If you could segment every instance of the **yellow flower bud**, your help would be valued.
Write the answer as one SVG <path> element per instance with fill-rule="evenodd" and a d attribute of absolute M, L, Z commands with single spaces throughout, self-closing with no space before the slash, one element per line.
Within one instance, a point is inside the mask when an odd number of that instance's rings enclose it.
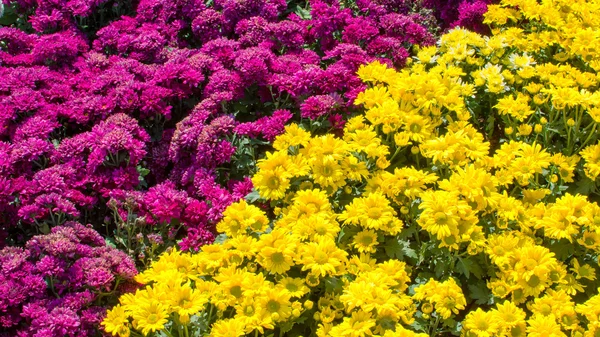
<path fill-rule="evenodd" d="M 129 327 L 125 326 L 121 326 L 117 331 L 118 336 L 121 337 L 129 337 L 130 335 L 130 331 Z"/>
<path fill-rule="evenodd" d="M 575 126 L 575 120 L 571 118 L 570 117 L 567 121 L 567 125 L 571 127 Z"/>
<path fill-rule="evenodd" d="M 313 187 L 313 183 L 310 181 L 304 181 L 299 185 L 299 189 L 301 190 L 305 190 L 312 189 Z"/>
<path fill-rule="evenodd" d="M 179 317 L 179 322 L 185 325 L 186 325 L 190 322 L 190 318 L 188 314 L 181 314 Z"/>
<path fill-rule="evenodd" d="M 412 146 L 411 149 L 411 153 L 415 155 L 419 153 L 420 151 L 419 147 L 417 146 Z"/>
<path fill-rule="evenodd" d="M 543 128 L 541 124 L 536 124 L 534 127 L 534 132 L 539 134 L 540 133 L 543 131 Z"/>
<path fill-rule="evenodd" d="M 518 127 L 518 134 L 521 136 L 526 136 L 530 135 L 532 131 L 532 127 L 530 125 L 526 124 L 523 124 Z"/>
<path fill-rule="evenodd" d="M 409 208 L 405 206 L 402 206 L 400 210 L 402 214 L 406 215 L 407 214 L 409 213 Z"/>
<path fill-rule="evenodd" d="M 545 117 L 541 117 L 540 120 L 540 124 L 544 125 L 547 124 L 548 121 L 547 120 Z"/>
<path fill-rule="evenodd" d="M 390 164 L 390 163 L 385 157 L 381 157 L 377 159 L 376 164 L 378 168 L 383 169 L 387 168 Z"/>
<path fill-rule="evenodd" d="M 556 183 L 558 181 L 558 177 L 557 175 L 553 175 L 550 177 L 550 181 L 553 183 Z"/>
<path fill-rule="evenodd" d="M 433 310 L 433 305 L 430 303 L 423 303 L 421 307 L 421 311 L 425 314 L 430 314 Z"/>
<path fill-rule="evenodd" d="M 312 300 L 308 300 L 304 302 L 303 306 L 308 310 L 312 309 L 314 305 L 314 302 L 310 301 Z"/>
<path fill-rule="evenodd" d="M 512 127 L 508 127 L 506 128 L 505 129 L 505 134 L 508 135 L 512 135 L 514 131 Z"/>

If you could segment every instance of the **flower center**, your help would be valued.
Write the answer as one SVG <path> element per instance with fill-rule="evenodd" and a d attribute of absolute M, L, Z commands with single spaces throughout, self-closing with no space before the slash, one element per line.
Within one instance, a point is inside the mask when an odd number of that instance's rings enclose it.
<path fill-rule="evenodd" d="M 281 264 L 285 261 L 285 257 L 284 257 L 283 253 L 279 252 L 277 252 L 273 254 L 272 253 L 271 260 L 275 265 Z"/>
<path fill-rule="evenodd" d="M 319 264 L 324 264 L 328 262 L 328 255 L 323 252 L 317 252 L 315 255 L 315 261 Z"/>
<path fill-rule="evenodd" d="M 278 177 L 274 176 L 271 176 L 267 181 L 267 187 L 271 189 L 277 189 L 280 185 L 280 181 Z"/>
<path fill-rule="evenodd" d="M 376 208 L 371 208 L 368 210 L 368 214 L 369 218 L 374 219 L 379 219 L 382 215 L 382 213 L 380 209 L 375 207 Z"/>
<path fill-rule="evenodd" d="M 280 307 L 280 303 L 274 300 L 270 300 L 267 304 L 267 310 L 272 313 L 279 311 Z"/>
<path fill-rule="evenodd" d="M 154 323 L 158 322 L 158 316 L 155 314 L 150 314 L 147 319 L 148 323 L 152 324 L 156 324 Z"/>
<path fill-rule="evenodd" d="M 240 298 L 242 295 L 242 291 L 241 286 L 237 285 L 230 288 L 230 294 L 237 298 Z"/>

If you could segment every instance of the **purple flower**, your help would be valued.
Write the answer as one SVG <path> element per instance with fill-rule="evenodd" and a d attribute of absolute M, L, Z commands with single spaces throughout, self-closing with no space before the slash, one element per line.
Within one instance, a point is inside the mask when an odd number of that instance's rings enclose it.
<path fill-rule="evenodd" d="M 308 98 L 301 104 L 300 109 L 301 115 L 303 118 L 316 119 L 322 116 L 327 115 L 333 112 L 337 108 L 341 105 L 339 100 L 329 95 L 316 95 Z"/>
<path fill-rule="evenodd" d="M 221 13 L 209 8 L 199 13 L 196 18 L 192 21 L 191 25 L 192 31 L 197 39 L 203 44 L 205 43 L 221 37 L 221 31 L 223 28 L 223 24 L 225 19 Z"/>

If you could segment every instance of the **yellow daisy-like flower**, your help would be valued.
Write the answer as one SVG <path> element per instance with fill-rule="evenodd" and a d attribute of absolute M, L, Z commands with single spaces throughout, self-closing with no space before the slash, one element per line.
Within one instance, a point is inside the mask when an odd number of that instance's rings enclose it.
<path fill-rule="evenodd" d="M 290 301 L 291 295 L 288 291 L 282 290 L 274 289 L 265 293 L 258 299 L 260 306 L 265 309 L 266 313 L 270 315 L 273 322 L 286 321 L 292 314 L 291 302 Z"/>
<path fill-rule="evenodd" d="M 529 337 L 566 337 L 567 335 L 562 332 L 560 325 L 556 323 L 556 319 L 554 315 L 543 316 L 539 315 L 528 320 L 527 335 Z"/>
<path fill-rule="evenodd" d="M 249 205 L 243 198 L 241 200 L 230 205 L 223 213 L 223 218 L 217 225 L 217 230 L 232 238 L 242 235 L 246 235 L 249 230 L 255 232 L 261 232 L 265 230 L 268 225 L 269 221 L 264 212 L 254 205 Z"/>
<path fill-rule="evenodd" d="M 169 312 L 168 311 L 168 306 L 152 298 L 148 300 L 139 300 L 136 304 L 135 308 L 132 313 L 133 323 L 136 328 L 141 330 L 144 335 L 148 335 L 150 332 L 154 332 L 162 330 L 168 321 Z"/>
<path fill-rule="evenodd" d="M 312 163 L 312 177 L 314 181 L 324 188 L 329 188 L 333 192 L 342 187 L 346 184 L 346 176 L 343 168 L 338 161 L 338 160 L 331 156 L 322 156 L 314 159 Z"/>
<path fill-rule="evenodd" d="M 585 173 L 590 179 L 595 180 L 600 174 L 600 143 L 595 145 L 591 145 L 582 150 L 580 154 L 585 161 L 584 167 Z"/>
<path fill-rule="evenodd" d="M 353 312 L 351 317 L 345 317 L 342 323 L 333 327 L 329 333 L 330 336 L 335 336 L 362 337 L 374 335 L 372 330 L 376 324 L 376 320 L 372 318 L 370 313 L 361 310 L 356 312 Z"/>
<path fill-rule="evenodd" d="M 107 333 L 110 333 L 114 336 L 126 337 L 129 336 L 129 322 L 128 317 L 129 315 L 125 312 L 124 307 L 118 304 L 111 309 L 107 311 L 107 316 L 101 323 Z"/>
<path fill-rule="evenodd" d="M 347 205 L 345 211 L 337 217 L 338 219 L 343 220 L 345 224 L 351 224 L 360 225 L 365 228 L 369 229 L 382 230 L 396 232 L 400 229 L 394 223 L 399 221 L 396 217 L 396 213 L 390 205 L 389 200 L 380 192 L 369 193 L 366 197 L 359 198 L 355 198 L 350 205 Z"/>
<path fill-rule="evenodd" d="M 186 284 L 174 289 L 174 295 L 170 302 L 173 309 L 175 311 L 179 314 L 181 323 L 189 322 L 189 317 L 203 310 L 205 305 L 208 301 L 208 297 L 203 293 L 197 290 L 193 289 L 189 283 Z"/>
<path fill-rule="evenodd" d="M 295 250 L 296 242 L 284 229 L 277 228 L 270 233 L 261 236 L 258 243 L 258 257 L 257 262 L 261 264 L 265 269 L 273 273 L 281 274 L 284 273 L 291 268 L 294 264 L 293 260 L 296 255 Z"/>
<path fill-rule="evenodd" d="M 298 124 L 295 123 L 285 126 L 285 133 L 277 137 L 273 143 L 273 148 L 277 150 L 286 150 L 290 147 L 297 146 L 304 146 L 309 143 L 310 137 L 310 133 L 301 128 Z"/>
<path fill-rule="evenodd" d="M 281 279 L 277 285 L 279 288 L 283 289 L 289 293 L 291 297 L 298 298 L 303 296 L 311 290 L 305 285 L 304 279 L 298 278 L 286 277 Z"/>
<path fill-rule="evenodd" d="M 378 244 L 377 237 L 378 236 L 376 232 L 372 230 L 363 230 L 355 235 L 352 243 L 355 249 L 357 249 L 359 253 L 375 253 L 377 244 Z"/>
<path fill-rule="evenodd" d="M 261 170 L 252 177 L 252 183 L 258 191 L 261 197 L 265 199 L 276 200 L 282 199 L 285 195 L 290 185 L 289 179 L 291 175 L 282 169 L 278 168 L 274 170 Z"/>
<path fill-rule="evenodd" d="M 312 273 L 323 276 L 332 275 L 337 275 L 343 272 L 344 266 L 347 260 L 347 253 L 336 246 L 335 242 L 331 239 L 323 239 L 316 242 L 311 242 L 302 246 L 301 251 L 300 258 L 298 262 L 303 265 L 302 270 L 311 270 Z"/>
<path fill-rule="evenodd" d="M 231 318 L 217 321 L 211 326 L 210 337 L 239 337 L 245 335 L 245 330 L 244 321 L 236 318 Z"/>
<path fill-rule="evenodd" d="M 463 321 L 463 325 L 466 331 L 472 335 L 481 337 L 488 336 L 496 336 L 498 332 L 498 322 L 494 318 L 494 313 L 490 311 L 487 312 L 482 310 L 481 308 L 478 308 L 474 311 L 469 312 Z"/>

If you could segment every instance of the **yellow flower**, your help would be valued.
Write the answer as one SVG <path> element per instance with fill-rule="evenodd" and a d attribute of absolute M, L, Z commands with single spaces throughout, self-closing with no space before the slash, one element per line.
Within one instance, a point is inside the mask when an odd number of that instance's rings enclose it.
<path fill-rule="evenodd" d="M 277 200 L 283 198 L 290 185 L 289 179 L 291 176 L 281 168 L 273 170 L 260 169 L 252 178 L 252 182 L 262 198 L 273 200 Z"/>
<path fill-rule="evenodd" d="M 595 145 L 591 145 L 582 150 L 580 154 L 585 161 L 584 167 L 585 173 L 590 179 L 595 180 L 600 174 L 600 144 Z"/>
<path fill-rule="evenodd" d="M 494 318 L 494 313 L 490 311 L 487 312 L 482 310 L 481 308 L 477 308 L 477 309 L 468 313 L 463 322 L 464 330 L 475 336 L 484 337 L 497 335 L 498 331 L 498 322 Z"/>
<path fill-rule="evenodd" d="M 527 335 L 529 337 L 566 337 L 567 335 L 562 332 L 560 325 L 557 324 L 554 315 L 550 315 L 548 316 L 536 316 L 528 320 Z"/>
<path fill-rule="evenodd" d="M 594 281 L 596 278 L 595 270 L 592 266 L 588 264 L 580 265 L 579 261 L 576 258 L 572 260 L 573 266 L 570 270 L 574 272 L 577 280 L 582 279 L 580 278 L 585 278 L 589 280 Z"/>
<path fill-rule="evenodd" d="M 107 311 L 107 316 L 101 323 L 107 333 L 110 333 L 114 336 L 118 335 L 121 337 L 129 337 L 129 325 L 128 314 L 124 311 L 124 307 L 118 304 L 111 309 Z"/>
<path fill-rule="evenodd" d="M 494 318 L 497 322 L 501 329 L 508 333 L 519 332 L 525 333 L 525 323 L 526 313 L 514 303 L 510 301 L 504 301 L 502 304 L 497 302 L 496 307 L 497 307 Z"/>
<path fill-rule="evenodd" d="M 370 175 L 369 171 L 365 162 L 360 160 L 354 156 L 350 155 L 352 156 L 345 157 L 342 163 L 342 168 L 343 168 L 348 179 L 356 181 L 361 181 L 366 178 Z"/>
<path fill-rule="evenodd" d="M 290 147 L 297 146 L 305 146 L 310 139 L 310 133 L 301 128 L 298 124 L 293 123 L 289 125 L 285 126 L 285 133 L 277 137 L 273 143 L 273 148 L 278 151 L 282 150 L 286 150 Z"/>
<path fill-rule="evenodd" d="M 225 319 L 216 321 L 211 327 L 210 332 L 210 337 L 240 337 L 245 335 L 244 321 L 236 318 L 229 319 Z"/>
<path fill-rule="evenodd" d="M 377 233 L 372 230 L 363 230 L 355 235 L 353 239 L 353 244 L 354 248 L 358 250 L 359 253 L 376 253 L 376 247 L 378 243 L 377 238 Z"/>
<path fill-rule="evenodd" d="M 353 337 L 362 337 L 374 335 L 371 329 L 375 327 L 376 323 L 375 319 L 372 318 L 370 313 L 361 310 L 356 312 L 353 312 L 351 317 L 345 317 L 342 323 L 333 327 L 329 333 L 329 336 L 333 336 L 340 337 L 344 336 Z"/>
<path fill-rule="evenodd" d="M 343 169 L 338 160 L 331 156 L 322 156 L 314 159 L 312 163 L 312 177 L 314 181 L 324 188 L 330 188 L 332 192 L 334 192 L 346 184 L 346 177 Z"/>
<path fill-rule="evenodd" d="M 402 224 L 396 217 L 396 212 L 391 206 L 389 201 L 384 195 L 379 192 L 369 193 L 366 197 L 359 198 L 355 198 L 350 205 L 347 205 L 345 211 L 338 215 L 338 219 L 343 220 L 345 224 L 351 224 L 360 225 L 365 228 L 369 229 L 382 230 L 394 234 L 400 231 Z"/>
<path fill-rule="evenodd" d="M 436 310 L 442 318 L 447 319 L 453 315 L 451 314 L 458 314 L 460 310 L 464 309 L 466 305 L 466 300 L 460 287 L 456 283 L 453 278 L 451 278 L 441 283 L 431 279 L 426 283 L 415 288 L 415 295 L 412 297 L 416 300 L 426 300 L 434 304 Z"/>
<path fill-rule="evenodd" d="M 521 93 L 517 93 L 516 97 L 509 95 L 503 97 L 499 99 L 497 104 L 493 107 L 499 110 L 497 111 L 502 115 L 509 115 L 517 119 L 518 121 L 523 122 L 527 118 L 535 112 L 531 109 L 529 105 L 529 96 L 525 95 Z"/>
<path fill-rule="evenodd" d="M 273 289 L 263 294 L 258 300 L 261 307 L 265 308 L 265 312 L 270 315 L 273 322 L 285 321 L 291 316 L 292 312 L 291 303 L 290 301 L 291 295 L 288 291 L 275 289 Z"/>
<path fill-rule="evenodd" d="M 512 275 L 513 279 L 522 287 L 525 296 L 537 296 L 552 283 L 548 273 L 556 266 L 557 262 L 554 256 L 555 254 L 551 252 L 545 247 L 537 245 L 528 245 L 514 250 L 515 263 Z"/>
<path fill-rule="evenodd" d="M 311 242 L 302 246 L 301 251 L 300 258 L 298 262 L 303 265 L 302 270 L 310 270 L 312 273 L 323 276 L 332 275 L 337 275 L 341 273 L 347 260 L 347 253 L 336 246 L 335 242 L 331 239 L 322 239 L 317 242 Z"/>
<path fill-rule="evenodd" d="M 464 309 L 466 305 L 466 300 L 460 287 L 456 283 L 452 277 L 446 281 L 441 283 L 441 288 L 436 293 L 432 295 L 432 299 L 435 304 L 435 309 L 445 320 L 454 314 L 458 314 L 460 310 Z"/>
<path fill-rule="evenodd" d="M 386 72 L 389 70 L 393 70 L 387 67 L 387 65 L 383 64 L 376 60 L 376 61 L 370 63 L 366 65 L 361 65 L 356 73 L 363 82 L 382 82 L 386 77 Z"/>
<path fill-rule="evenodd" d="M 287 291 L 291 297 L 299 298 L 303 296 L 311 290 L 305 285 L 304 279 L 299 278 L 285 277 L 281 279 L 277 285 L 281 289 Z"/>
<path fill-rule="evenodd" d="M 444 191 L 426 191 L 421 195 L 422 201 L 418 208 L 423 210 L 417 222 L 426 231 L 436 236 L 440 240 L 452 236 L 458 236 L 458 225 L 461 218 L 460 213 L 467 210 L 469 207 L 465 202 L 457 198 L 457 194 Z"/>
<path fill-rule="evenodd" d="M 217 225 L 217 230 L 224 233 L 229 237 L 236 237 L 242 235 L 246 235 L 248 229 L 255 232 L 261 232 L 265 230 L 269 222 L 264 212 L 257 207 L 252 205 L 248 205 L 244 199 L 241 200 L 229 206 L 223 213 L 223 218 Z"/>
<path fill-rule="evenodd" d="M 144 335 L 148 335 L 150 332 L 154 332 L 162 330 L 167 322 L 169 314 L 167 305 L 163 304 L 156 299 L 139 299 L 136 303 L 135 308 L 132 312 L 133 324 L 136 328 L 141 330 Z"/>
<path fill-rule="evenodd" d="M 294 264 L 293 260 L 295 256 L 296 242 L 284 229 L 277 228 L 270 233 L 262 235 L 261 236 L 257 245 L 259 250 L 257 262 L 261 264 L 265 269 L 273 273 L 281 274 L 284 273 L 291 268 Z"/>
<path fill-rule="evenodd" d="M 203 293 L 192 288 L 190 284 L 187 283 L 175 289 L 174 293 L 170 303 L 174 311 L 178 313 L 182 322 L 185 320 L 189 321 L 189 317 L 203 310 L 205 305 L 208 301 L 208 297 Z"/>
<path fill-rule="evenodd" d="M 588 249 L 598 251 L 600 248 L 600 237 L 599 233 L 586 231 L 585 233 L 584 231 L 582 238 L 577 240 L 578 243 L 584 247 Z"/>

